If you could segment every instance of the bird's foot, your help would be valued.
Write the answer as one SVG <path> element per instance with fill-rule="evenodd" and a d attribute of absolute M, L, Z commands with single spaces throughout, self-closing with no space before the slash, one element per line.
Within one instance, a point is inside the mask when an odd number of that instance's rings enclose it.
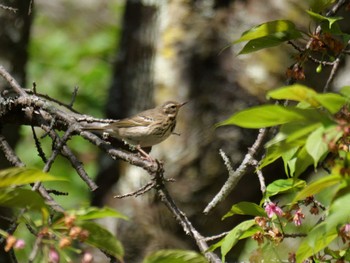
<path fill-rule="evenodd" d="M 139 152 L 141 156 L 141 158 L 149 161 L 153 162 L 156 160 L 154 159 L 146 152 L 142 149 L 140 145 L 137 145 L 136 148 Z"/>

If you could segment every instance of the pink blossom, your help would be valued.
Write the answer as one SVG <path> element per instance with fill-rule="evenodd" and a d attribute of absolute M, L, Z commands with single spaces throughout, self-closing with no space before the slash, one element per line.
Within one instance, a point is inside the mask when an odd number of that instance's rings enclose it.
<path fill-rule="evenodd" d="M 265 210 L 269 218 L 271 218 L 276 214 L 278 216 L 282 216 L 283 214 L 283 212 L 281 208 L 274 203 L 272 202 L 270 202 L 265 205 Z"/>
<path fill-rule="evenodd" d="M 25 246 L 25 241 L 22 239 L 18 239 L 14 245 L 14 249 L 23 249 Z"/>
<path fill-rule="evenodd" d="M 298 209 L 294 215 L 293 220 L 293 221 L 296 226 L 300 226 L 301 224 L 301 219 L 304 219 L 305 217 L 305 216 L 301 211 L 301 209 L 299 209 L 299 211 Z"/>
<path fill-rule="evenodd" d="M 82 258 L 81 263 L 91 263 L 93 260 L 93 255 L 89 252 L 85 252 Z"/>
<path fill-rule="evenodd" d="M 344 228 L 344 232 L 350 234 L 350 224 L 349 223 L 345 225 Z"/>
<path fill-rule="evenodd" d="M 59 253 L 53 248 L 50 248 L 48 258 L 49 256 L 49 263 L 59 263 L 60 259 Z"/>

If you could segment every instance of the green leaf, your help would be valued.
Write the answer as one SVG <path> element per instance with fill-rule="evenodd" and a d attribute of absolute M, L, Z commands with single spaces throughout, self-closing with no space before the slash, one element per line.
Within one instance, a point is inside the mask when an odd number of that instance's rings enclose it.
<path fill-rule="evenodd" d="M 325 222 L 322 222 L 309 232 L 308 235 L 302 242 L 299 246 L 298 251 L 297 249 L 296 256 L 297 262 L 302 262 L 307 258 L 311 256 L 324 248 L 332 242 L 338 235 L 337 229 L 335 228 L 328 231 L 326 230 L 326 226 Z"/>
<path fill-rule="evenodd" d="M 239 112 L 235 114 L 228 119 L 218 124 L 217 126 L 228 125 L 235 125 L 246 128 L 261 128 L 274 126 L 294 121 L 302 120 L 306 119 L 304 110 L 293 107 L 285 107 L 278 105 L 263 105 L 250 108 Z"/>
<path fill-rule="evenodd" d="M 323 94 L 318 94 L 313 97 L 325 108 L 331 113 L 334 114 L 340 110 L 348 101 L 348 99 L 338 94 L 334 93 L 327 93 Z"/>
<path fill-rule="evenodd" d="M 293 148 L 286 152 L 282 154 L 282 160 L 283 158 L 285 172 L 288 177 L 292 177 L 292 176 L 295 172 L 295 167 L 296 159 L 295 157 L 299 149 L 299 145 L 298 147 Z"/>
<path fill-rule="evenodd" d="M 314 96 L 318 93 L 312 89 L 300 84 L 295 84 L 293 85 L 287 86 L 279 88 L 280 89 L 273 90 L 267 93 L 267 97 L 270 98 L 281 100 L 291 100 L 303 102 L 303 101 L 306 102 L 315 107 L 318 106 L 318 102 L 314 99 Z"/>
<path fill-rule="evenodd" d="M 71 213 L 76 215 L 78 220 L 90 220 L 95 219 L 108 217 L 121 218 L 127 220 L 127 216 L 126 216 L 115 210 L 111 208 L 107 207 L 102 208 L 92 207 L 88 207 L 76 211 L 72 211 Z"/>
<path fill-rule="evenodd" d="M 234 44 L 245 41 L 248 41 L 264 37 L 271 36 L 277 36 L 275 37 L 281 36 L 282 33 L 287 40 L 290 39 L 294 39 L 300 37 L 301 37 L 301 33 L 296 29 L 295 24 L 288 20 L 274 20 L 276 21 L 271 21 L 258 25 L 243 33 L 241 37 L 238 40 L 234 41 Z"/>
<path fill-rule="evenodd" d="M 280 36 L 267 36 L 256 39 L 251 40 L 240 50 L 239 54 L 246 54 L 254 52 L 263 49 L 276 46 L 281 44 L 288 40 L 288 36 L 280 32 Z"/>
<path fill-rule="evenodd" d="M 38 169 L 21 167 L 20 168 L 16 167 L 14 168 L 10 168 L 3 170 L 0 171 L 0 188 L 2 187 L 6 187 L 26 184 L 45 181 L 57 181 L 66 180 L 66 179 L 59 177 L 53 176 L 49 174 L 45 173 Z"/>
<path fill-rule="evenodd" d="M 316 168 L 318 163 L 322 157 L 326 156 L 325 155 L 328 151 L 328 146 L 326 142 L 325 141 L 324 137 L 325 127 L 321 126 L 311 133 L 307 139 L 306 144 L 306 149 L 309 155 L 313 158 L 314 162 L 314 167 Z"/>
<path fill-rule="evenodd" d="M 345 96 L 345 97 L 350 98 L 350 86 L 345 86 L 341 88 L 339 92 L 341 92 L 339 93 Z"/>
<path fill-rule="evenodd" d="M 228 217 L 230 217 L 236 214 L 242 215 L 261 216 L 266 216 L 266 213 L 264 209 L 258 205 L 254 203 L 248 202 L 241 202 L 232 206 L 229 212 L 223 216 L 225 217 L 221 218 L 224 219 Z"/>
<path fill-rule="evenodd" d="M 121 260 L 124 254 L 124 250 L 119 240 L 117 240 L 115 236 L 107 230 L 98 224 L 93 222 L 87 221 L 81 221 L 76 223 L 84 229 L 89 231 L 89 235 L 87 240 L 84 242 L 99 249 Z"/>
<path fill-rule="evenodd" d="M 323 16 L 319 14 L 313 12 L 309 10 L 305 11 L 315 20 L 319 22 L 322 21 L 328 21 L 329 25 L 329 29 L 331 29 L 333 24 L 337 21 L 341 20 L 344 18 L 339 16 L 337 17 L 329 17 Z"/>
<path fill-rule="evenodd" d="M 2 206 L 14 208 L 25 208 L 29 210 L 39 210 L 46 209 L 47 207 L 43 199 L 38 193 L 33 191 L 29 189 L 17 188 L 13 189 L 4 189 L 0 190 L 0 206 Z"/>
<path fill-rule="evenodd" d="M 286 136 L 286 141 L 287 143 L 291 143 L 293 142 L 299 145 L 303 144 L 306 140 L 309 134 L 310 134 L 322 125 L 322 123 L 320 122 L 315 122 L 301 121 L 299 122 L 287 123 L 282 126 L 281 127 L 280 132 L 285 134 Z"/>
<path fill-rule="evenodd" d="M 298 149 L 299 147 L 292 144 L 287 144 L 289 143 L 281 142 L 283 143 L 273 145 L 268 147 L 267 150 L 267 152 L 264 158 L 263 158 L 259 167 L 259 169 L 261 169 L 266 166 L 270 164 L 278 159 L 284 155 L 288 153 L 293 149 Z"/>
<path fill-rule="evenodd" d="M 331 243 L 338 235 L 337 227 L 349 222 L 349 210 L 345 208 L 347 208 L 350 201 L 350 193 L 348 193 L 340 197 L 335 200 L 330 206 L 329 213 L 324 222 L 320 223 L 308 233 L 307 237 L 303 240 L 298 249 L 296 255 L 297 262 L 301 262 L 307 258 L 323 249 Z"/>
<path fill-rule="evenodd" d="M 207 263 L 208 261 L 201 255 L 196 252 L 187 250 L 168 249 L 170 250 L 161 250 L 154 252 L 149 255 L 144 259 L 143 263 Z"/>
<path fill-rule="evenodd" d="M 304 146 L 300 148 L 295 158 L 296 159 L 293 165 L 294 165 L 293 169 L 295 170 L 294 174 L 291 173 L 291 176 L 295 176 L 297 177 L 303 172 L 311 165 L 313 164 L 313 159 L 308 153 L 305 146 Z M 287 164 L 290 165 L 290 164 L 291 163 Z"/>
<path fill-rule="evenodd" d="M 248 231 L 251 227 L 255 225 L 255 220 L 251 219 L 253 220 L 248 220 L 243 222 L 238 225 L 227 234 L 222 241 L 221 246 L 222 262 L 225 262 L 225 257 L 227 254 L 232 248 L 240 239 L 242 235 L 244 235 L 246 231 Z"/>
<path fill-rule="evenodd" d="M 282 179 L 276 180 L 267 186 L 266 191 L 266 197 L 270 197 L 275 195 L 297 190 L 306 186 L 306 182 L 304 180 L 289 178 L 287 179 Z"/>
<path fill-rule="evenodd" d="M 296 195 L 293 202 L 304 199 L 309 196 L 314 195 L 327 188 L 334 185 L 339 183 L 343 180 L 342 176 L 338 175 L 329 175 L 315 181 L 309 184 Z"/>

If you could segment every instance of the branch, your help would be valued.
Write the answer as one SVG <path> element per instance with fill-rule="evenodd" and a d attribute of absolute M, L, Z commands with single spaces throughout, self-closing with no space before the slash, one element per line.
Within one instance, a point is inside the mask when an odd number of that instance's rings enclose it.
<path fill-rule="evenodd" d="M 156 186 L 157 194 L 170 211 L 175 217 L 175 218 L 179 223 L 182 227 L 185 233 L 191 236 L 196 242 L 199 249 L 204 255 L 209 262 L 214 263 L 222 263 L 218 256 L 214 253 L 208 251 L 209 247 L 204 237 L 194 228 L 189 220 L 185 214 L 176 206 L 175 202 L 172 198 L 167 189 L 164 183 L 164 179 L 163 175 L 164 171 L 163 168 L 159 162 L 157 162 L 159 167 L 158 171 L 155 174 Z"/>
<path fill-rule="evenodd" d="M 214 208 L 216 207 L 218 203 L 223 201 L 235 187 L 244 174 L 246 173 L 249 165 L 252 165 L 252 161 L 254 160 L 254 156 L 262 144 L 264 140 L 267 133 L 267 129 L 260 129 L 259 133 L 256 140 L 252 146 L 248 151 L 239 167 L 234 171 L 226 154 L 220 149 L 220 154 L 223 159 L 227 169 L 229 173 L 229 177 L 219 192 L 206 207 L 203 212 L 207 214 Z"/>
<path fill-rule="evenodd" d="M 22 96 L 27 96 L 26 92 L 22 89 L 15 79 L 8 73 L 2 65 L 0 65 L 0 75 L 8 82 L 15 92 Z"/>
<path fill-rule="evenodd" d="M 26 166 L 22 163 L 18 156 L 17 156 L 9 144 L 6 140 L 3 135 L 0 134 L 0 147 L 2 151 L 3 151 L 6 158 L 11 164 L 17 167 L 22 167 Z"/>

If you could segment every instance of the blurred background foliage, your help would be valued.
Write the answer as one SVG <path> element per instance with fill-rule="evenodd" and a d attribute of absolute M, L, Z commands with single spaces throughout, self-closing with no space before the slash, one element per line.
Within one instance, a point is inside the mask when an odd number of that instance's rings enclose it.
<path fill-rule="evenodd" d="M 35 2 L 35 11 L 29 47 L 29 62 L 27 66 L 27 88 L 31 88 L 35 81 L 37 91 L 64 102 L 69 103 L 75 86 L 79 88 L 74 107 L 77 111 L 97 117 L 103 117 L 104 106 L 111 77 L 112 64 L 116 53 L 119 39 L 120 25 L 119 21 L 123 13 L 124 1 L 93 0 L 87 1 L 48 1 L 40 0 Z M 83 204 L 88 205 L 89 199 L 89 191 L 64 158 L 60 157 L 55 163 L 51 171 L 52 174 L 66 176 L 70 180 L 59 185 L 55 184 L 55 189 L 65 192 L 69 192 L 69 199 L 64 196 L 56 199 L 69 209 Z M 21 140 L 17 145 L 17 151 L 22 160 L 30 166 L 41 167 L 42 161 L 39 156 L 33 158 L 37 151 L 34 146 L 30 127 L 21 127 Z M 96 174 L 97 167 L 94 161 L 99 150 L 80 138 L 75 138 L 68 143 L 84 164 L 86 169 L 90 175 Z M 46 153 L 50 153 L 51 145 L 50 139 L 43 139 L 42 145 Z M 38 132 L 38 136 L 44 135 Z M 50 184 L 46 184 L 50 189 Z"/>

